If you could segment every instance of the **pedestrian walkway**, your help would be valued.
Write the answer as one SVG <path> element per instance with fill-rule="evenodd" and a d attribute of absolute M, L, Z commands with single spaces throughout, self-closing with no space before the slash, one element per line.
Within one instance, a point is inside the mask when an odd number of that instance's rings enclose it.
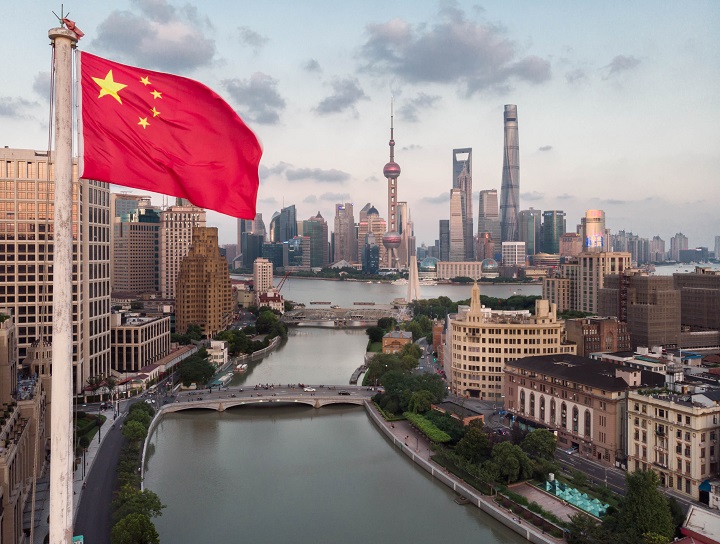
<path fill-rule="evenodd" d="M 86 480 L 104 440 L 113 424 L 112 410 L 108 410 L 103 413 L 107 419 L 91 442 L 85 454 L 85 463 L 84 472 L 82 464 L 78 464 L 74 474 L 73 485 L 73 521 L 77 513 Z M 33 544 L 42 544 L 49 532 L 49 516 L 50 512 L 49 495 L 49 463 L 46 462 L 42 476 L 37 481 L 36 492 L 35 519 L 37 523 L 34 530 Z M 25 514 L 29 520 L 31 506 L 29 500 Z M 121 416 L 115 421 L 123 419 L 126 402 L 121 407 Z"/>
<path fill-rule="evenodd" d="M 546 544 L 555 544 L 566 542 L 546 534 L 527 523 L 522 523 L 513 513 L 506 510 L 494 502 L 492 498 L 484 495 L 458 477 L 436 464 L 431 459 L 432 452 L 429 441 L 406 420 L 391 422 L 386 421 L 371 402 L 366 402 L 366 409 L 374 421 L 393 441 L 394 445 L 398 447 L 416 463 L 429 472 L 434 477 L 467 499 L 489 515 L 529 541 Z"/>

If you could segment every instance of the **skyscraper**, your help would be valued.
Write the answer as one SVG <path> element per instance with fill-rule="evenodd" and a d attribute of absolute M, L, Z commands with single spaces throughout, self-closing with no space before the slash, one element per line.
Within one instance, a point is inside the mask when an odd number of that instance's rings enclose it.
<path fill-rule="evenodd" d="M 495 243 L 499 245 L 501 241 L 501 234 L 498 197 L 496 188 L 491 190 L 482 190 L 479 194 L 479 211 L 478 234 L 489 233 Z"/>
<path fill-rule="evenodd" d="M 294 205 L 283 208 L 282 209 L 277 217 L 273 217 L 271 224 L 271 241 L 278 242 L 285 242 L 292 239 L 298 235 L 296 210 Z"/>
<path fill-rule="evenodd" d="M 450 221 L 445 219 L 446 220 L 439 220 L 438 260 L 442 261 L 449 261 L 450 247 Z"/>
<path fill-rule="evenodd" d="M 684 234 L 680 233 L 676 233 L 676 235 L 671 238 L 670 249 L 670 260 L 679 261 L 680 259 L 680 251 L 688 249 L 689 244 L 689 240 Z"/>
<path fill-rule="evenodd" d="M 464 247 L 464 261 L 471 261 L 475 260 L 473 235 L 474 236 L 472 205 L 472 148 L 459 148 L 453 150 L 453 183 L 452 188 L 460 190 L 461 198 Z"/>
<path fill-rule="evenodd" d="M 159 240 L 160 210 L 148 205 L 139 208 L 130 213 L 112 217 L 111 288 L 113 293 L 118 292 L 128 294 L 159 293 Z"/>
<path fill-rule="evenodd" d="M 368 242 L 367 238 L 369 234 L 373 234 L 373 243 L 377 245 L 379 253 L 379 264 L 384 263 L 385 257 L 385 247 L 380 243 L 383 236 L 387 231 L 387 225 L 385 219 L 381 218 L 377 209 L 369 203 L 364 206 L 359 215 L 358 232 L 358 255 L 361 256 L 365 255 L 365 247 Z"/>
<path fill-rule="evenodd" d="M 175 299 L 175 286 L 180 267 L 180 263 L 187 254 L 191 245 L 193 228 L 206 226 L 206 211 L 191 204 L 173 206 L 161 212 L 160 217 L 160 290 L 162 297 L 170 299 Z"/>
<path fill-rule="evenodd" d="M 601 210 L 587 210 L 585 216 L 581 220 L 581 225 L 583 241 L 583 251 L 599 252 L 609 250 L 605 235 L 605 212 Z"/>
<path fill-rule="evenodd" d="M 23 149 L 0 148 L 0 205 L 4 211 L 0 219 L 0 289 L 0 307 L 12 313 L 16 328 L 15 342 L 20 363 L 34 347 L 49 342 L 52 334 L 54 214 L 54 166 L 46 152 Z M 72 280 L 73 304 L 71 319 L 73 331 L 72 349 L 73 385 L 75 393 L 80 393 L 89 377 L 110 375 L 110 195 L 109 184 L 77 178 L 77 165 L 73 165 L 73 276 Z"/>
<path fill-rule="evenodd" d="M 541 211 L 531 208 L 528 210 L 521 210 L 519 217 L 519 241 L 525 242 L 526 254 L 531 255 L 539 253 L 542 245 L 541 234 Z"/>
<path fill-rule="evenodd" d="M 460 189 L 451 189 L 449 229 L 450 233 L 449 261 L 454 262 L 461 262 L 465 261 L 464 225 L 462 219 L 462 193 Z"/>
<path fill-rule="evenodd" d="M 565 212 L 558 210 L 547 210 L 542 213 L 543 219 L 543 224 L 542 228 L 543 236 L 543 252 L 550 254 L 560 254 L 560 239 L 565 231 Z"/>
<path fill-rule="evenodd" d="M 308 219 L 303 222 L 303 237 L 309 239 L 307 244 L 309 251 L 309 267 L 326 267 L 329 263 L 328 230 L 327 223 L 318 210 L 317 215 Z M 306 257 L 305 253 L 306 245 L 305 240 L 303 242 L 303 257 Z"/>
<path fill-rule="evenodd" d="M 504 118 L 504 148 L 500 211 L 501 221 L 501 242 L 518 241 L 519 182 L 519 149 L 517 111 L 517 105 L 505 105 Z"/>
<path fill-rule="evenodd" d="M 335 204 L 334 233 L 334 253 L 333 262 L 345 260 L 351 263 L 358 263 L 358 242 L 356 236 L 353 207 L 353 203 Z"/>

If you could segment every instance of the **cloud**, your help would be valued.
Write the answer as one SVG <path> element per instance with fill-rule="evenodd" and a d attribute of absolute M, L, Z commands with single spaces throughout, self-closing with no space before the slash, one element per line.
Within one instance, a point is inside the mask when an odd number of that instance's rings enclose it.
<path fill-rule="evenodd" d="M 308 72 L 321 73 L 322 69 L 319 63 L 316 59 L 310 59 L 303 65 L 303 69 Z"/>
<path fill-rule="evenodd" d="M 327 192 L 322 194 L 319 198 L 322 200 L 336 202 L 346 202 L 351 200 L 351 196 L 347 193 L 337 193 Z"/>
<path fill-rule="evenodd" d="M 253 49 L 256 54 L 270 40 L 264 36 L 246 26 L 242 26 L 238 28 L 240 43 Z"/>
<path fill-rule="evenodd" d="M 259 167 L 259 175 L 260 179 L 266 179 L 273 175 L 278 175 L 283 173 L 287 168 L 291 166 L 290 164 L 281 161 L 275 165 L 270 167 L 261 164 Z"/>
<path fill-rule="evenodd" d="M 13 97 L 0 97 L 0 117 L 11 119 L 22 119 L 29 118 L 32 117 L 24 112 L 30 110 L 39 106 L 39 102 L 30 101 L 23 98 Z"/>
<path fill-rule="evenodd" d="M 374 175 L 368 177 L 363 181 L 367 182 L 374 183 L 381 181 L 387 181 L 384 179 Z"/>
<path fill-rule="evenodd" d="M 566 193 L 559 195 L 555 198 L 558 200 L 563 200 L 567 201 L 574 200 L 577 198 L 575 197 L 577 196 Z"/>
<path fill-rule="evenodd" d="M 243 118 L 262 124 L 272 125 L 279 123 L 279 113 L 285 109 L 286 103 L 277 90 L 278 81 L 267 74 L 256 72 L 248 80 L 236 79 L 223 80 L 222 84 L 230 95 L 239 105 L 243 106 Z"/>
<path fill-rule="evenodd" d="M 399 108 L 398 112 L 401 118 L 406 121 L 413 122 L 419 121 L 419 116 L 420 111 L 433 108 L 440 99 L 440 96 L 436 95 L 430 95 L 421 92 L 414 98 L 407 101 Z"/>
<path fill-rule="evenodd" d="M 577 84 L 581 83 L 587 79 L 587 75 L 585 71 L 581 69 L 575 69 L 565 74 L 566 81 L 570 84 Z"/>
<path fill-rule="evenodd" d="M 550 151 L 554 148 L 553 147 L 552 145 L 545 145 L 538 148 L 538 151 L 545 152 Z"/>
<path fill-rule="evenodd" d="M 274 205 L 278 204 L 278 200 L 274 197 L 268 197 L 264 198 L 258 198 L 257 201 L 258 203 L 263 204 L 270 205 Z"/>
<path fill-rule="evenodd" d="M 207 36 L 212 36 L 212 26 L 206 17 L 199 15 L 196 8 L 187 4 L 178 8 L 164 0 L 133 0 L 132 5 L 138 12 L 113 10 L 98 26 L 97 37 L 91 44 L 101 50 L 109 52 L 116 58 L 147 67 L 173 72 L 185 72 L 210 63 L 215 55 L 215 41 Z"/>
<path fill-rule="evenodd" d="M 469 97 L 478 92 L 508 90 L 515 81 L 539 84 L 551 78 L 550 62 L 535 55 L 521 56 L 516 42 L 508 37 L 505 30 L 499 26 L 467 19 L 464 12 L 454 4 L 442 8 L 435 24 L 426 23 L 415 26 L 401 19 L 394 19 L 385 23 L 367 25 L 366 30 L 368 37 L 360 51 L 360 57 L 364 62 L 362 70 L 381 75 L 390 73 L 407 82 L 420 84 L 433 83 L 458 85 L 464 94 Z"/>
<path fill-rule="evenodd" d="M 633 56 L 617 55 L 611 61 L 608 65 L 604 67 L 607 71 L 606 79 L 626 71 L 636 68 L 641 62 L 640 60 Z"/>
<path fill-rule="evenodd" d="M 363 99 L 368 100 L 357 79 L 352 77 L 348 77 L 343 79 L 337 79 L 332 82 L 333 93 L 321 101 L 315 109 L 319 114 L 339 113 L 348 109 L 355 111 L 354 107 L 357 102 Z"/>
<path fill-rule="evenodd" d="M 618 205 L 637 204 L 637 202 L 635 201 L 629 200 L 615 199 L 609 198 L 611 199 L 600 199 L 600 203 L 604 205 Z"/>
<path fill-rule="evenodd" d="M 338 183 L 342 183 L 350 179 L 350 174 L 334 169 L 325 170 L 317 168 L 299 168 L 297 169 L 287 169 L 285 173 L 286 177 L 289 181 L 304 180 L 311 180 L 319 182 Z"/>
<path fill-rule="evenodd" d="M 529 201 L 538 201 L 543 200 L 544 196 L 544 194 L 536 191 L 530 191 L 532 192 L 522 193 L 520 199 L 524 201 L 526 200 Z"/>
<path fill-rule="evenodd" d="M 449 203 L 450 199 L 450 193 L 451 192 L 447 191 L 442 193 L 437 196 L 431 197 L 422 197 L 420 201 L 426 202 L 432 204 L 438 204 Z"/>
<path fill-rule="evenodd" d="M 317 201 L 317 197 L 314 195 L 307 195 L 303 200 L 304 203 L 316 203 Z"/>
<path fill-rule="evenodd" d="M 410 151 L 419 150 L 423 148 L 421 145 L 415 144 L 410 144 L 410 145 L 402 147 L 401 149 L 404 151 Z"/>
<path fill-rule="evenodd" d="M 40 72 L 36 74 L 33 83 L 33 91 L 46 100 L 49 101 L 50 97 L 51 87 L 51 81 L 50 72 Z"/>

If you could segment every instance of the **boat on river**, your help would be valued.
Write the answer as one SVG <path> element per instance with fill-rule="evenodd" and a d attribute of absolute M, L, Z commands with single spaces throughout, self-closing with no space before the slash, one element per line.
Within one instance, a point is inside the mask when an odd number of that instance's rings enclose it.
<path fill-rule="evenodd" d="M 235 373 L 244 373 L 247 369 L 248 365 L 245 363 L 241 363 L 237 365 L 234 370 Z"/>

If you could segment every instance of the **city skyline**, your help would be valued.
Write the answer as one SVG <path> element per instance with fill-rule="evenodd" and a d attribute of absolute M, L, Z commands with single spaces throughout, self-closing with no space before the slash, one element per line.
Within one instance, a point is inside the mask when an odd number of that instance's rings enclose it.
<path fill-rule="evenodd" d="M 359 209 L 369 202 L 385 216 L 383 164 L 387 161 L 387 103 L 394 95 L 396 160 L 403 167 L 399 200 L 407 201 L 418 245 L 432 245 L 439 236 L 438 220 L 449 219 L 450 167 L 446 158 L 453 148 L 473 148 L 473 211 L 481 190 L 501 190 L 504 104 L 517 104 L 522 120 L 520 209 L 563 210 L 571 232 L 589 209 L 605 210 L 607 226 L 613 233 L 623 229 L 650 239 L 657 234 L 667 242 L 679 231 L 688 237 L 690 247 L 713 247 L 720 225 L 712 206 L 720 194 L 714 175 L 720 165 L 720 114 L 714 98 L 720 78 L 718 66 L 720 7 L 708 1 L 684 6 L 645 1 L 628 6 L 617 2 L 567 11 L 562 5 L 527 2 L 488 4 L 480 8 L 467 2 L 374 2 L 316 10 L 308 17 L 304 7 L 281 1 L 270 8 L 251 2 L 240 15 L 228 2 L 212 1 L 197 5 L 141 0 L 106 6 L 70 7 L 70 16 L 85 33 L 79 48 L 117 61 L 188 76 L 204 82 L 229 101 L 264 143 L 258 211 L 269 218 L 283 207 L 296 203 L 298 218 L 333 217 L 335 204 L 349 202 Z M 11 5 L 7 15 L 22 38 L 7 42 L 0 62 L 6 77 L 0 90 L 0 145 L 17 148 L 43 149 L 47 142 L 48 31 L 56 4 L 44 1 L 28 6 Z M 236 219 L 208 211 L 208 225 L 219 227 L 221 244 L 235 243 Z M 323 40 L 308 40 L 307 35 L 323 35 Z"/>

